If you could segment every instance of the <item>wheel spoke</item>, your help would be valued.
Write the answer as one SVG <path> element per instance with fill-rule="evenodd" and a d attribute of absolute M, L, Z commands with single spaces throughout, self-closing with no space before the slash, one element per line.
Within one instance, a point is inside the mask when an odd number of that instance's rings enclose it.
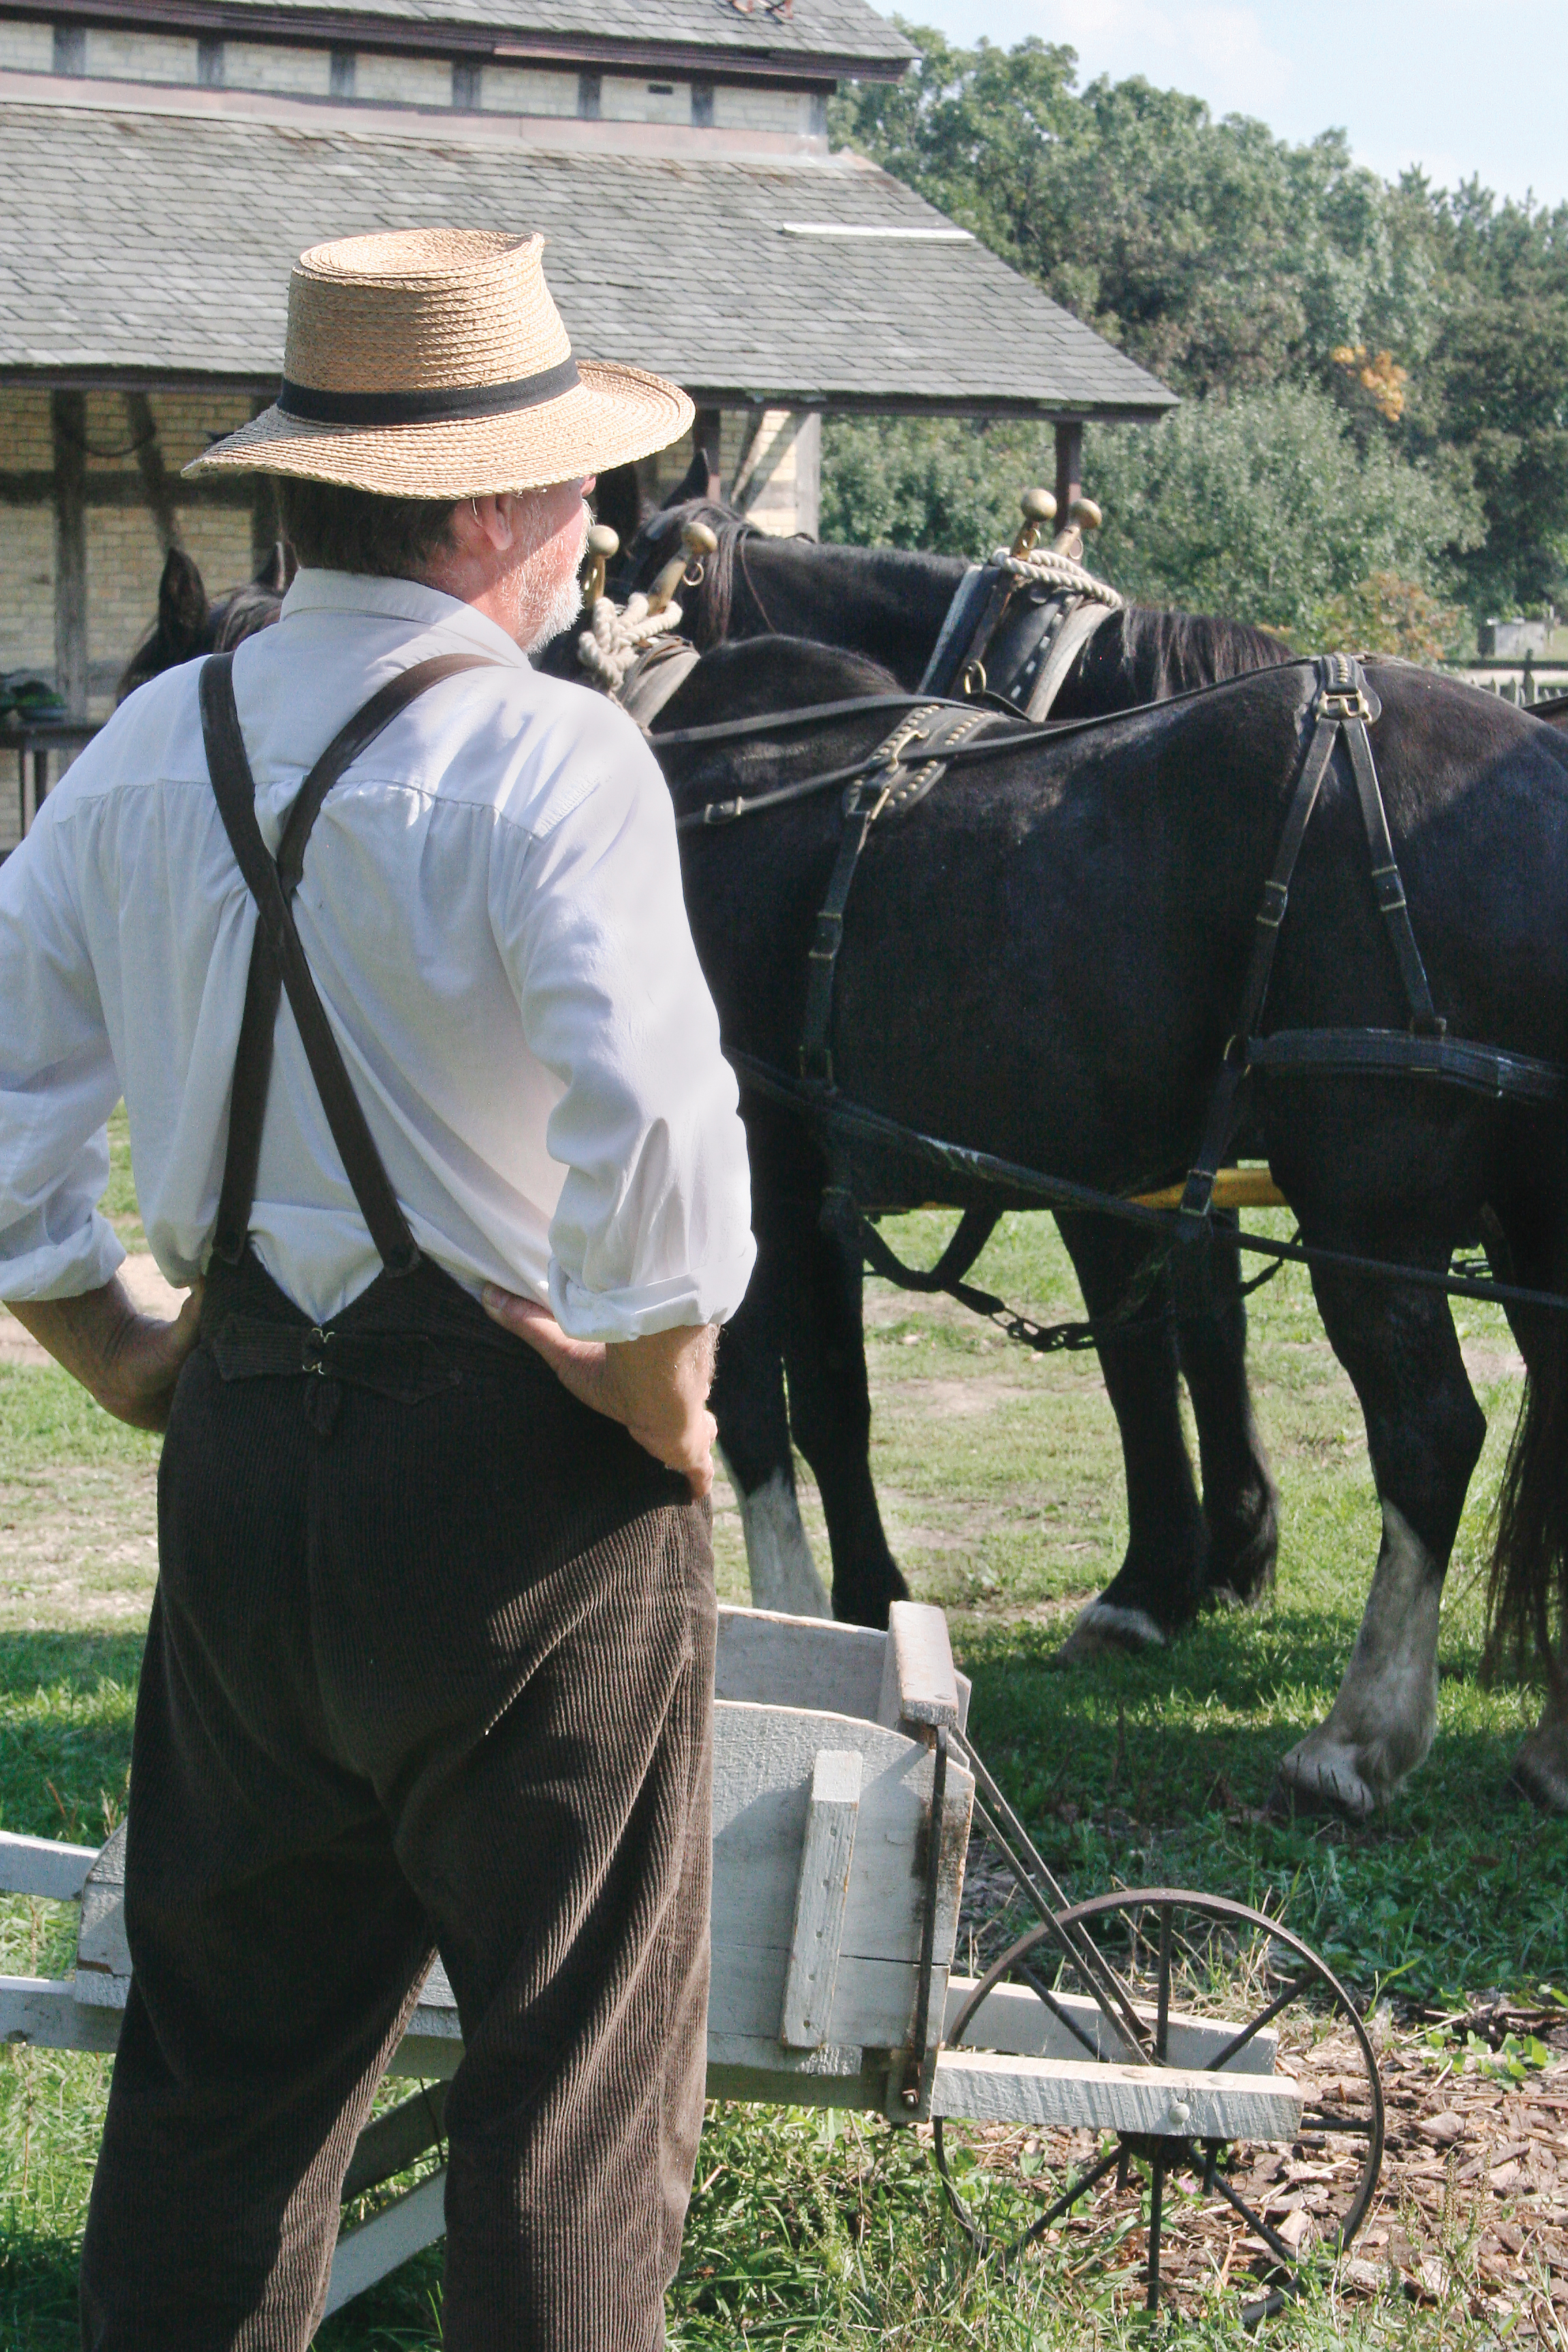
<path fill-rule="evenodd" d="M 1286 1990 L 1258 2013 L 1208 2064 L 1206 2071 L 1219 2071 L 1279 2013 L 1300 1997 L 1318 1971 L 1310 1963 Z"/>
<path fill-rule="evenodd" d="M 1058 2218 L 1094 2187 L 1124 2155 L 1120 2144 L 1088 2172 L 1080 2176 L 1060 2198 L 1032 2223 L 1009 2251 L 1009 2258 L 1034 2242 Z"/>
<path fill-rule="evenodd" d="M 1160 2246 L 1165 2167 L 1163 2159 L 1156 2159 L 1152 2168 L 1150 2207 L 1147 2308 L 1152 2314 L 1157 2307 L 1160 2290 Z M 1163 1940 L 1168 1952 L 1168 1937 Z"/>
<path fill-rule="evenodd" d="M 1235 2192 L 1222 2176 L 1215 2171 L 1214 2185 L 1220 2194 L 1275 2253 L 1278 2259 L 1289 2269 L 1293 2270 L 1298 2259 L 1276 2231 Z"/>
<path fill-rule="evenodd" d="M 1373 2118 L 1350 2117 L 1332 2117 L 1303 2111 L 1300 2129 L 1312 2131 L 1371 2137 L 1376 2128 Z"/>
<path fill-rule="evenodd" d="M 1155 2054 L 1158 2063 L 1165 2064 L 1167 2052 L 1173 1932 L 1173 1906 L 1162 1905 L 1160 1911 L 1161 1928 L 1159 1951 L 1157 2007 L 1155 2038 Z"/>

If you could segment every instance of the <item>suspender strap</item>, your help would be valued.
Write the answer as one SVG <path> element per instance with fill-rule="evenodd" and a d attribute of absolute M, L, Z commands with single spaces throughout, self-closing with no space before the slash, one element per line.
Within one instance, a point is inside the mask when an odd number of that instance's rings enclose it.
<path fill-rule="evenodd" d="M 290 901 L 300 879 L 306 845 L 326 794 L 354 760 L 401 710 L 441 679 L 489 663 L 485 656 L 448 655 L 413 666 L 380 688 L 333 740 L 307 776 L 290 811 L 275 864 L 266 848 L 254 811 L 255 788 L 235 705 L 231 655 L 218 655 L 204 664 L 199 688 L 204 736 L 213 788 L 231 846 L 258 911 L 232 1090 L 228 1142 L 213 1253 L 227 1264 L 237 1264 L 247 1244 L 280 992 L 286 989 L 318 1094 L 350 1184 L 381 1259 L 391 1273 L 408 1273 L 419 1261 L 419 1252 L 382 1162 L 314 984 L 294 921 Z"/>

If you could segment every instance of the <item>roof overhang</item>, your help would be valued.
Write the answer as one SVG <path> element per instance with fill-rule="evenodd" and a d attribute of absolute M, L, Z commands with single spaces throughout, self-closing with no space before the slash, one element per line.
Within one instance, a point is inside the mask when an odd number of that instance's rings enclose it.
<path fill-rule="evenodd" d="M 601 32 L 490 26 L 430 16 L 410 19 L 369 9 L 266 5 L 260 0 L 135 0 L 136 29 L 453 57 L 501 63 L 584 65 L 700 75 L 710 79 L 806 87 L 848 79 L 898 81 L 914 52 L 867 55 L 847 47 L 801 47 L 766 43 L 703 42 Z M 123 0 L 47 0 L 49 19 L 124 30 L 129 12 Z M 0 0 L 0 16 L 39 17 L 43 0 Z"/>
<path fill-rule="evenodd" d="M 647 366 L 711 404 L 820 406 L 861 413 L 1150 420 L 1175 404 L 1167 389 L 899 183 L 857 158 L 619 152 L 410 132 L 395 120 L 374 131 L 247 116 L 0 103 L 0 379 L 15 383 L 271 393 L 280 369 L 289 268 L 302 247 L 331 236 L 446 220 L 544 232 L 550 282 L 578 351 Z"/>

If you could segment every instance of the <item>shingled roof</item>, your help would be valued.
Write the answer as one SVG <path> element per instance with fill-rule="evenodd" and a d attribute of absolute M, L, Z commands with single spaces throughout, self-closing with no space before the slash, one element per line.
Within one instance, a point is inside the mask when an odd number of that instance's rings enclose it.
<path fill-rule="evenodd" d="M 712 51 L 752 70 L 897 72 L 915 52 L 901 34 L 863 0 L 795 0 L 786 10 L 756 4 L 743 11 L 730 0 L 141 0 L 134 12 L 140 24 L 187 24 L 253 37 L 263 33 L 344 43 L 413 45 L 490 53 L 561 52 L 561 43 L 598 55 L 607 44 L 629 44 L 640 51 L 668 45 L 689 51 Z M 58 0 L 52 14 L 102 18 L 106 0 Z"/>
<path fill-rule="evenodd" d="M 275 385 L 281 361 L 288 268 L 303 247 L 331 236 L 437 221 L 542 231 L 550 241 L 546 269 L 577 350 L 646 364 L 710 400 L 959 413 L 1155 416 L 1173 401 L 1165 388 L 889 176 L 855 158 L 575 152 L 439 134 L 353 131 L 265 120 L 16 102 L 0 109 L 0 380 Z"/>

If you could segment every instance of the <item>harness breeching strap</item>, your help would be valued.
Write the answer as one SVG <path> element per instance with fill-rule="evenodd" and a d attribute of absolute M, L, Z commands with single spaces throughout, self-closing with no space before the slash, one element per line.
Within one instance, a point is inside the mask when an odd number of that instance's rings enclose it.
<path fill-rule="evenodd" d="M 301 877 L 305 847 L 326 794 L 362 751 L 412 701 L 445 678 L 475 667 L 495 666 L 484 656 L 453 654 L 415 665 L 388 682 L 342 728 L 304 779 L 286 823 L 276 862 L 267 850 L 255 814 L 255 788 L 235 702 L 231 655 L 213 655 L 203 667 L 199 683 L 201 718 L 212 785 L 231 847 L 258 909 L 232 1087 L 227 1148 L 212 1254 L 228 1265 L 237 1265 L 247 1249 L 280 995 L 286 990 L 307 1059 L 344 1172 L 384 1266 L 394 1275 L 413 1272 L 421 1256 L 370 1131 L 315 986 L 295 924 L 291 902 Z"/>
<path fill-rule="evenodd" d="M 1310 1066 L 1321 1059 L 1307 1040 L 1318 1033 L 1302 1033 L 1303 1045 L 1292 1050 L 1293 1038 L 1258 1039 L 1258 1033 L 1297 861 L 1336 745 L 1342 736 L 1346 743 L 1372 863 L 1371 873 L 1379 910 L 1384 916 L 1410 1015 L 1409 1034 L 1394 1041 L 1402 1050 L 1391 1055 L 1386 1033 L 1382 1066 L 1447 1073 L 1435 1049 L 1446 1036 L 1446 1023 L 1436 1014 L 1393 846 L 1368 730 L 1382 710 L 1359 663 L 1346 655 L 1332 655 L 1317 662 L 1319 685 L 1312 707 L 1313 729 L 1299 770 L 1270 874 L 1265 882 L 1240 1008 L 1208 1108 L 1197 1159 L 1189 1171 L 1180 1210 L 1181 1228 L 1189 1239 L 1207 1228 L 1216 1172 L 1234 1137 L 1240 1088 L 1253 1066 Z"/>

